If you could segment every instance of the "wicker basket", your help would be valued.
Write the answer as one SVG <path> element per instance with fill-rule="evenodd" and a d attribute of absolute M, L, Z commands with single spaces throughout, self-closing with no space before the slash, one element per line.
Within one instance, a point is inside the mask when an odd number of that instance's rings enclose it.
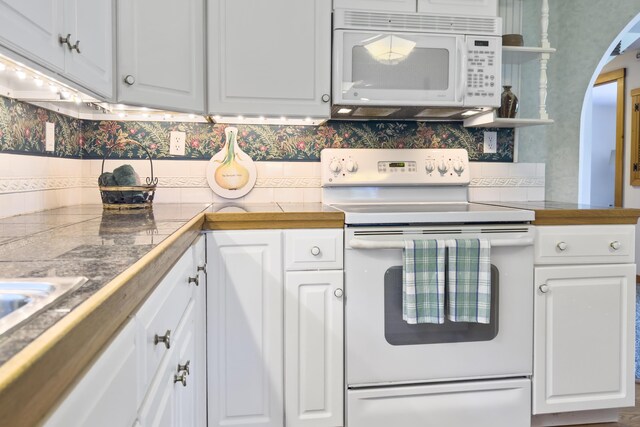
<path fill-rule="evenodd" d="M 158 178 L 154 177 L 152 160 L 151 155 L 145 146 L 137 142 L 132 142 L 142 148 L 148 156 L 151 168 L 151 176 L 146 178 L 146 185 L 128 186 L 105 186 L 98 177 L 98 183 L 104 210 L 105 209 L 148 209 L 152 207 L 155 191 L 158 182 Z M 105 154 L 102 161 L 101 176 L 104 171 L 105 161 L 111 153 L 114 148 L 110 148 Z"/>

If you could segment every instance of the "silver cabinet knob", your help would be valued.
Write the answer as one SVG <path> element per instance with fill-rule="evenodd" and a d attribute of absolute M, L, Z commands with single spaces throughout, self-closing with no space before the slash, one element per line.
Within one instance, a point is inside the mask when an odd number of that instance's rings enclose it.
<path fill-rule="evenodd" d="M 72 50 L 72 46 L 70 40 L 70 38 L 71 34 L 67 34 L 66 38 L 60 35 L 58 40 L 60 45 L 64 45 L 66 44 L 69 49 Z"/>
<path fill-rule="evenodd" d="M 187 385 L 186 375 L 184 374 L 179 374 L 181 375 L 176 374 L 175 376 L 174 374 L 174 383 L 178 383 L 178 382 L 182 383 L 183 387 L 186 387 Z"/>
<path fill-rule="evenodd" d="M 334 291 L 334 295 L 338 298 L 341 298 L 343 295 L 343 290 L 340 288 L 339 288 Z"/>
<path fill-rule="evenodd" d="M 77 42 L 73 45 L 69 47 L 70 51 L 76 50 L 76 51 L 79 55 L 81 52 L 79 48 L 79 45 L 80 41 L 78 40 L 75 41 Z"/>
<path fill-rule="evenodd" d="M 322 102 L 326 103 L 330 101 L 330 95 L 328 94 L 323 94 L 321 98 Z"/>
<path fill-rule="evenodd" d="M 615 251 L 616 251 L 621 248 L 621 243 L 618 241 L 614 241 L 610 243 L 610 247 Z"/>
<path fill-rule="evenodd" d="M 313 246 L 310 251 L 313 256 L 318 256 L 321 252 L 320 248 L 317 246 Z"/>
<path fill-rule="evenodd" d="M 196 286 L 199 286 L 199 277 L 197 276 L 193 277 L 188 277 L 188 283 L 195 283 Z"/>
<path fill-rule="evenodd" d="M 135 82 L 135 77 L 131 75 L 128 75 L 124 77 L 124 83 L 126 83 L 128 85 L 133 85 Z"/>
<path fill-rule="evenodd" d="M 564 242 L 559 242 L 556 246 L 559 251 L 563 251 L 567 249 L 568 245 Z"/>
<path fill-rule="evenodd" d="M 543 284 L 539 286 L 539 291 L 544 294 L 545 292 L 546 294 L 549 290 L 549 289 L 548 285 L 544 284 Z"/>
<path fill-rule="evenodd" d="M 157 345 L 161 342 L 165 344 L 166 349 L 170 349 L 170 339 L 171 331 L 167 330 L 165 334 L 161 336 L 157 334 L 155 334 L 154 340 L 154 344 Z"/>
<path fill-rule="evenodd" d="M 179 375 L 181 372 L 185 372 L 188 376 L 190 373 L 190 360 L 186 360 L 188 361 L 183 365 L 179 364 L 177 366 L 177 371 Z"/>

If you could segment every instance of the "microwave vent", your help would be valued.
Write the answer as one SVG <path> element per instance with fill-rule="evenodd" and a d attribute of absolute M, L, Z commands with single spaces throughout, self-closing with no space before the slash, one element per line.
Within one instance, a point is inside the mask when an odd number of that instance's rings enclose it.
<path fill-rule="evenodd" d="M 353 111 L 352 116 L 355 117 L 387 117 L 398 112 L 401 108 L 385 107 L 358 107 Z"/>
<path fill-rule="evenodd" d="M 366 11 L 342 10 L 336 16 L 335 28 L 386 30 L 392 31 L 423 32 L 462 34 L 493 35 L 501 35 L 501 18 L 491 17 L 461 16 L 433 15 L 414 13 L 410 14 L 406 13 L 371 12 Z"/>

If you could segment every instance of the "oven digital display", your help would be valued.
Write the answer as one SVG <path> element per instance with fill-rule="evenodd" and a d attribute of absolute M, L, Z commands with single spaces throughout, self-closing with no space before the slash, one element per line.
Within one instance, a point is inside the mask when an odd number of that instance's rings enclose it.
<path fill-rule="evenodd" d="M 475 46 L 486 47 L 490 46 L 489 45 L 489 41 L 487 40 L 476 40 L 474 43 Z"/>
<path fill-rule="evenodd" d="M 389 168 L 404 168 L 405 166 L 405 162 L 393 162 L 389 163 Z"/>

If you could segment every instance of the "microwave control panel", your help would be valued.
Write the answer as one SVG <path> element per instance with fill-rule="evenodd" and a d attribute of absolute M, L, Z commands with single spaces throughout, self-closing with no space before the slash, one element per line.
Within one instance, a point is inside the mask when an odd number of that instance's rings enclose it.
<path fill-rule="evenodd" d="M 412 186 L 433 185 L 468 185 L 470 180 L 468 153 L 463 149 L 323 149 L 321 155 L 322 186 L 326 187 L 339 186 L 379 186 L 408 185 Z"/>
<path fill-rule="evenodd" d="M 497 37 L 466 36 L 466 78 L 464 104 L 472 106 L 475 105 L 500 106 L 501 99 L 501 72 L 502 46 L 501 39 Z"/>

